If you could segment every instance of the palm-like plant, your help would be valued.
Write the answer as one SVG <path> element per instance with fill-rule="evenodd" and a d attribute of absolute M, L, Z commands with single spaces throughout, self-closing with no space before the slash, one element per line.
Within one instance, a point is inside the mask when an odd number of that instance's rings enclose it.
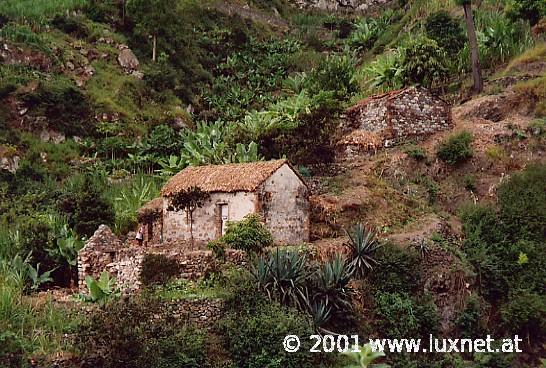
<path fill-rule="evenodd" d="M 374 264 L 378 263 L 373 254 L 382 246 L 376 238 L 376 234 L 372 231 L 367 230 L 362 223 L 358 223 L 353 228 L 351 232 L 345 230 L 345 232 L 349 238 L 349 242 L 346 244 L 350 251 L 350 264 L 354 271 L 356 277 L 362 277 L 367 271 L 372 269 Z"/>

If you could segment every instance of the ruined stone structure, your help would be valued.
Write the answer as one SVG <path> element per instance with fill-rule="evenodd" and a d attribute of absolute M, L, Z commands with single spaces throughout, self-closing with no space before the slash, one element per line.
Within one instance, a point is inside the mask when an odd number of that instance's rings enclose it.
<path fill-rule="evenodd" d="M 365 99 L 347 110 L 345 123 L 341 127 L 342 138 L 336 142 L 342 153 L 349 154 L 357 152 L 375 150 L 405 141 L 409 138 L 422 137 L 443 130 L 449 129 L 452 122 L 450 105 L 426 89 L 418 87 L 404 89 L 390 92 Z"/>
<path fill-rule="evenodd" d="M 161 254 L 178 261 L 180 268 L 180 277 L 187 279 L 196 279 L 202 276 L 216 262 L 212 251 L 200 250 L 192 251 L 186 242 L 176 242 L 159 244 L 146 247 L 140 247 L 122 243 L 107 226 L 101 225 L 95 233 L 86 243 L 84 247 L 78 254 L 78 269 L 79 289 L 83 291 L 87 289 L 85 282 L 87 276 L 98 278 L 103 271 L 109 272 L 112 276 L 116 277 L 118 286 L 125 292 L 138 290 L 141 286 L 140 275 L 142 268 L 142 262 L 146 254 Z M 246 261 L 244 252 L 227 248 L 226 253 L 226 263 L 234 265 L 244 265 Z"/>
<path fill-rule="evenodd" d="M 293 3 L 302 8 L 315 8 L 328 11 L 343 11 L 365 13 L 373 12 L 397 4 L 398 0 L 292 0 Z"/>
<path fill-rule="evenodd" d="M 224 233 L 228 222 L 242 220 L 247 214 L 256 213 L 261 215 L 266 226 L 271 232 L 275 241 L 284 244 L 295 244 L 309 241 L 309 214 L 308 187 L 301 177 L 285 159 L 275 161 L 193 167 L 188 167 L 169 180 L 161 192 L 163 198 L 162 219 L 163 237 L 165 241 L 190 240 L 190 228 L 189 217 L 184 211 L 176 212 L 167 211 L 171 196 L 180 191 L 195 187 L 211 194 L 204 206 L 196 209 L 193 215 L 193 235 L 196 243 L 204 243 L 218 238 Z"/>

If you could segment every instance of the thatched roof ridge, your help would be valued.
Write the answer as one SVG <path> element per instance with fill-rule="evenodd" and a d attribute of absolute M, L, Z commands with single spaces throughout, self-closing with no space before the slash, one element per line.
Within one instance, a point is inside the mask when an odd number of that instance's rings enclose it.
<path fill-rule="evenodd" d="M 278 160 L 219 165 L 196 166 L 188 167 L 177 174 L 170 179 L 161 190 L 161 196 L 170 196 L 175 193 L 197 186 L 202 190 L 206 192 L 234 192 L 243 191 L 250 192 L 255 190 L 266 180 L 281 167 L 289 162 L 285 159 Z M 298 175 L 297 171 L 291 169 Z"/>
<path fill-rule="evenodd" d="M 138 211 L 138 213 L 142 213 L 146 211 L 162 210 L 163 204 L 163 200 L 161 197 L 157 197 L 144 204 Z"/>

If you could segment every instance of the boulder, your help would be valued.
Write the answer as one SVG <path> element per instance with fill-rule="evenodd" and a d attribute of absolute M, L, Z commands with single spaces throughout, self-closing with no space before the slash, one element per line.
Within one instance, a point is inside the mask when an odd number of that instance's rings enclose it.
<path fill-rule="evenodd" d="M 118 56 L 118 61 L 121 66 L 126 70 L 129 71 L 138 70 L 139 68 L 139 62 L 137 58 L 132 51 L 128 48 L 123 48 L 120 52 Z"/>

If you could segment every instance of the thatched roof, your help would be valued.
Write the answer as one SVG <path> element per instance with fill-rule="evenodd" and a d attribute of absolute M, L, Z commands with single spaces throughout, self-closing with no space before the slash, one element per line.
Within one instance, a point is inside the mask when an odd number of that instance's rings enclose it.
<path fill-rule="evenodd" d="M 157 198 L 151 200 L 143 205 L 138 211 L 138 213 L 149 211 L 160 210 L 162 210 L 163 203 L 163 199 L 161 197 L 157 197 Z"/>
<path fill-rule="evenodd" d="M 198 166 L 189 167 L 183 170 L 170 179 L 161 190 L 161 196 L 169 196 L 173 194 L 196 186 L 206 192 L 234 192 L 243 191 L 250 192 L 255 190 L 268 178 L 282 166 L 289 161 L 283 160 L 266 161 L 247 163 L 218 165 Z"/>

